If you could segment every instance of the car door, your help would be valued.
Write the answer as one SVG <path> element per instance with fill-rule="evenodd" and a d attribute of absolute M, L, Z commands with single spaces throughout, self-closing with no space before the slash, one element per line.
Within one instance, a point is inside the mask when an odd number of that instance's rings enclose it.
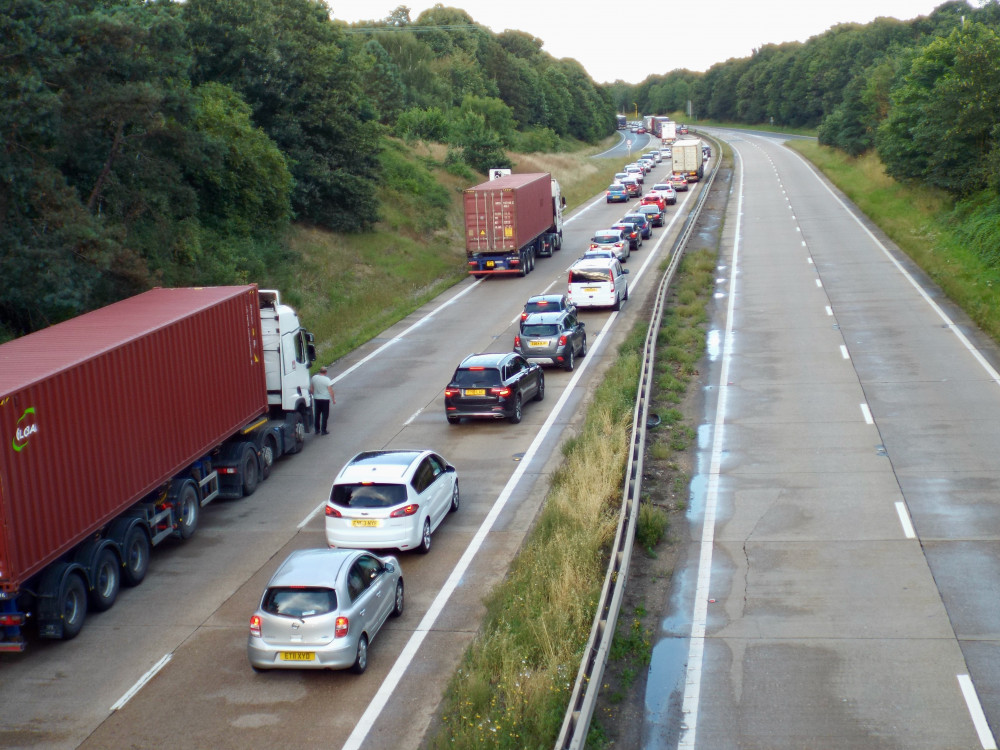
<path fill-rule="evenodd" d="M 574 315 L 568 313 L 563 320 L 563 333 L 567 338 L 574 354 L 578 353 L 581 348 L 583 324 L 577 321 Z"/>
<path fill-rule="evenodd" d="M 373 555 L 364 553 L 355 560 L 348 575 L 348 583 L 357 615 L 372 639 L 387 618 L 394 604 L 394 591 L 388 592 L 388 587 L 390 576 L 386 575 L 384 565 Z"/>

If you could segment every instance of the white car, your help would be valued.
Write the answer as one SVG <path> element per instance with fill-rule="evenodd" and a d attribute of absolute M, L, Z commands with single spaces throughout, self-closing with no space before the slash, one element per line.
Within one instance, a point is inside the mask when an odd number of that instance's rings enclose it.
<path fill-rule="evenodd" d="M 430 550 L 432 534 L 448 514 L 459 509 L 459 483 L 456 469 L 439 455 L 429 450 L 380 450 L 359 453 L 345 465 L 335 479 L 325 509 L 326 540 L 330 547 L 357 549 L 384 549 L 415 550 L 424 554 Z"/>
<path fill-rule="evenodd" d="M 585 257 L 579 260 L 570 267 L 569 271 L 567 295 L 578 308 L 591 307 L 611 307 L 615 310 L 619 310 L 622 302 L 628 299 L 628 285 L 625 277 L 630 271 L 623 269 L 618 259 L 594 258 Z"/>

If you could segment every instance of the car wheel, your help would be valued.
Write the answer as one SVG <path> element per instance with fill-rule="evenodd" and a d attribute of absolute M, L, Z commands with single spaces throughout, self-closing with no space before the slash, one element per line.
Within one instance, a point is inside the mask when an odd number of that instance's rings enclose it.
<path fill-rule="evenodd" d="M 539 401 L 543 401 L 545 392 L 545 387 L 544 374 L 540 372 L 539 375 L 538 391 L 534 397 L 534 400 Z"/>
<path fill-rule="evenodd" d="M 514 404 L 514 411 L 508 418 L 509 422 L 513 424 L 519 424 L 522 418 L 522 402 L 521 395 L 517 394 Z"/>
<path fill-rule="evenodd" d="M 584 357 L 587 352 L 587 340 L 585 334 L 582 339 L 581 346 L 579 354 L 580 357 Z"/>
<path fill-rule="evenodd" d="M 359 639 L 358 644 L 355 661 L 351 668 L 352 672 L 359 675 L 364 673 L 367 667 L 368 641 L 366 636 L 362 634 Z"/>
<path fill-rule="evenodd" d="M 564 369 L 569 372 L 573 371 L 575 364 L 575 358 L 573 349 L 571 344 L 565 358 L 564 365 Z"/>
<path fill-rule="evenodd" d="M 419 553 L 424 554 L 428 553 L 431 548 L 432 539 L 430 521 L 427 517 L 424 522 L 420 543 L 417 549 Z"/>
<path fill-rule="evenodd" d="M 397 580 L 394 601 L 394 606 L 391 612 L 391 617 L 398 617 L 403 613 L 404 605 L 404 586 L 403 579 L 401 578 Z"/>
<path fill-rule="evenodd" d="M 621 301 L 618 295 L 616 295 L 615 301 L 613 307 L 611 308 L 615 311 L 619 311 L 621 308 Z"/>
<path fill-rule="evenodd" d="M 460 506 L 460 493 L 459 484 L 457 480 L 456 481 L 453 490 L 450 508 L 448 512 L 454 512 L 458 510 Z"/>
<path fill-rule="evenodd" d="M 625 289 L 624 300 L 627 301 L 629 297 L 629 291 L 627 285 Z"/>

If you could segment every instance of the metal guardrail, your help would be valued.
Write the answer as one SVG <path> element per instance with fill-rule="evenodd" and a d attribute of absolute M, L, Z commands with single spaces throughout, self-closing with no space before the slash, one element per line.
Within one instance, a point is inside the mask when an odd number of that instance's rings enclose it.
<path fill-rule="evenodd" d="M 683 251 L 703 207 L 722 161 L 721 145 L 715 140 L 717 151 L 714 168 L 702 185 L 698 200 L 686 220 L 677 239 L 671 249 L 671 259 L 658 287 L 654 307 L 645 341 L 633 418 L 629 465 L 623 492 L 621 511 L 609 564 L 590 635 L 571 695 L 569 705 L 555 746 L 556 750 L 578 750 L 584 746 L 599 694 L 604 671 L 615 632 L 628 575 L 640 505 L 647 422 L 649 414 L 650 390 L 654 377 L 656 344 L 669 289 L 683 255 Z"/>

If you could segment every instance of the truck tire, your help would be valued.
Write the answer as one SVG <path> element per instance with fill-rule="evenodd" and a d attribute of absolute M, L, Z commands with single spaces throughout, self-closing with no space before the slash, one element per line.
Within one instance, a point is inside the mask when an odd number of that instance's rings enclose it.
<path fill-rule="evenodd" d="M 69 640 L 77 636 L 82 629 L 87 613 L 87 591 L 84 582 L 80 576 L 75 573 L 65 576 L 59 593 L 59 605 L 62 622 L 62 640 Z"/>
<path fill-rule="evenodd" d="M 137 522 L 129 527 L 120 546 L 122 557 L 122 581 L 125 585 L 133 587 L 138 585 L 143 581 L 148 569 L 150 557 L 151 545 L 148 535 Z"/>
<path fill-rule="evenodd" d="M 264 440 L 260 451 L 261 477 L 264 481 L 269 478 L 271 470 L 277 455 L 277 446 L 276 441 L 273 435 L 268 435 Z"/>
<path fill-rule="evenodd" d="M 527 255 L 523 251 L 519 253 L 519 276 L 523 277 L 526 276 L 529 271 L 527 264 Z"/>
<path fill-rule="evenodd" d="M 197 488 L 193 480 L 184 480 L 177 491 L 174 499 L 175 517 L 175 535 L 184 540 L 189 539 L 196 531 L 200 515 L 200 502 Z"/>
<path fill-rule="evenodd" d="M 114 605 L 120 589 L 122 566 L 114 549 L 110 545 L 106 545 L 99 552 L 93 566 L 89 571 L 89 575 L 92 588 L 89 593 L 89 606 L 95 611 L 106 611 Z"/>
<path fill-rule="evenodd" d="M 261 469 L 256 450 L 252 443 L 245 443 L 241 455 L 240 466 L 243 496 L 248 496 L 253 494 L 258 487 L 261 480 Z"/>

